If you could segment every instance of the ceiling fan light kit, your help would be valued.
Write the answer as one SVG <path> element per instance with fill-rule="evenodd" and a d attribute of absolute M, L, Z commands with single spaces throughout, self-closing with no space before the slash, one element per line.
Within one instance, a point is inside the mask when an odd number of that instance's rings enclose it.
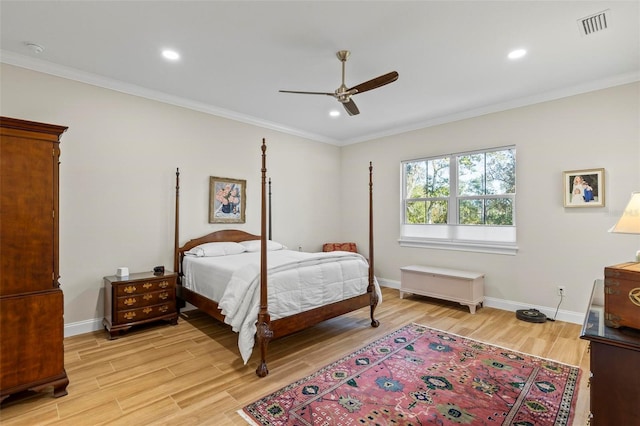
<path fill-rule="evenodd" d="M 348 88 L 345 83 L 345 64 L 350 55 L 350 51 L 346 50 L 341 50 L 336 53 L 337 58 L 339 59 L 342 65 L 342 84 L 333 92 L 318 92 L 302 91 L 280 90 L 281 93 L 307 94 L 316 95 L 325 95 L 334 97 L 341 103 L 350 116 L 359 115 L 359 110 L 352 98 L 353 95 L 369 91 L 393 82 L 398 79 L 399 74 L 395 71 L 385 74 L 352 87 Z"/>

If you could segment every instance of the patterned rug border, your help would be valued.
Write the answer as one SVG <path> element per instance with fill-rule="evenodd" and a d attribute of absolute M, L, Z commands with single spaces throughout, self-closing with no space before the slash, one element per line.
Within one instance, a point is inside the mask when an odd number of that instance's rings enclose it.
<path fill-rule="evenodd" d="M 432 330 L 441 332 L 483 344 L 510 351 L 516 353 L 528 356 L 563 365 L 574 368 L 580 368 L 579 365 L 575 365 L 567 363 L 562 362 L 554 359 L 541 356 L 517 350 L 504 346 L 486 342 L 478 339 L 462 335 L 448 331 L 417 323 L 412 323 L 397 329 L 400 330 L 410 326 L 419 326 L 431 329 Z"/>
<path fill-rule="evenodd" d="M 351 352 L 339 357 L 336 361 L 319 368 L 297 380 L 268 393 L 237 410 L 237 414 L 245 420 L 249 425 L 256 426 L 262 426 L 262 424 L 255 422 L 243 409 L 271 395 L 284 392 L 301 384 L 308 380 L 321 374 L 337 365 L 341 364 L 345 360 L 356 356 L 375 346 L 380 342 L 411 327 L 422 327 L 431 330 L 435 332 L 439 332 L 478 343 L 530 357 L 573 368 L 578 370 L 578 375 L 582 374 L 579 366 L 536 355 L 495 344 L 486 342 L 481 340 L 456 333 L 414 322 L 412 322 L 403 326 L 391 331 Z M 575 389 L 576 399 L 580 388 L 577 385 Z"/>

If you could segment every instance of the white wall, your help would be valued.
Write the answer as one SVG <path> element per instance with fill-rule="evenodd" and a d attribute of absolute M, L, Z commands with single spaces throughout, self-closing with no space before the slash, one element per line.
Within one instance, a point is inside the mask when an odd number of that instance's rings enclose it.
<path fill-rule="evenodd" d="M 267 173 L 273 180 L 273 238 L 293 248 L 300 246 L 309 251 L 319 250 L 324 239 L 339 239 L 340 218 L 334 209 L 339 200 L 340 148 L 193 111 L 4 64 L 1 68 L 1 115 L 28 120 L 68 126 L 61 143 L 60 190 L 60 279 L 65 299 L 65 324 L 88 322 L 90 328 L 100 323 L 103 316 L 102 277 L 114 274 L 118 266 L 128 266 L 131 272 L 148 271 L 158 264 L 173 270 L 175 183 L 176 166 L 181 170 L 181 243 L 229 225 L 208 224 L 209 176 L 247 179 L 246 223 L 232 226 L 253 233 L 260 234 L 260 198 L 261 140 L 267 138 Z"/>
<path fill-rule="evenodd" d="M 485 293 L 493 304 L 526 307 L 545 307 L 553 314 L 559 301 L 556 291 L 558 285 L 565 285 L 567 296 L 560 309 L 572 313 L 583 313 L 586 309 L 593 280 L 602 276 L 605 266 L 632 260 L 636 250 L 640 249 L 640 237 L 606 233 L 622 212 L 632 191 L 640 191 L 640 85 L 635 83 L 433 127 L 342 148 L 342 173 L 343 203 L 359 205 L 367 202 L 359 190 L 364 178 L 354 166 L 364 158 L 374 162 L 375 274 L 392 281 L 400 279 L 400 266 L 422 264 L 486 272 Z M 400 247 L 398 242 L 400 218 L 399 197 L 401 160 L 514 144 L 517 150 L 517 233 L 519 252 L 514 256 Z M 563 208 L 563 171 L 605 167 L 606 206 L 601 208 Z M 366 245 L 360 209 L 345 209 L 342 216 L 344 237 Z M 579 320 L 579 315 L 568 315 L 568 319 Z"/>
<path fill-rule="evenodd" d="M 175 169 L 181 167 L 181 242 L 226 227 L 208 223 L 209 175 L 247 179 L 247 222 L 236 227 L 259 234 L 260 142 L 266 137 L 269 175 L 273 178 L 274 240 L 310 251 L 319 250 L 322 242 L 354 240 L 366 255 L 368 227 L 368 161 L 374 161 L 375 272 L 382 281 L 393 285 L 400 279 L 399 267 L 414 263 L 485 271 L 487 300 L 497 306 L 542 307 L 553 313 L 557 304 L 556 285 L 566 285 L 567 297 L 560 310 L 571 321 L 585 311 L 593 278 L 601 277 L 604 266 L 630 260 L 640 245 L 640 237 L 606 233 L 622 211 L 632 191 L 640 191 L 640 84 L 632 84 L 383 138 L 341 148 L 5 64 L 0 66 L 0 115 L 68 126 L 61 143 L 60 268 L 65 300 L 65 325 L 87 322 L 89 327 L 98 327 L 103 315 L 102 276 L 113 274 L 118 266 L 128 266 L 131 271 L 149 270 L 156 265 L 172 266 Z M 400 160 L 512 144 L 516 144 L 518 160 L 517 187 L 518 255 L 510 256 L 399 247 L 399 213 Z M 567 209 L 562 206 L 562 170 L 606 168 L 606 207 L 590 209 Z"/>

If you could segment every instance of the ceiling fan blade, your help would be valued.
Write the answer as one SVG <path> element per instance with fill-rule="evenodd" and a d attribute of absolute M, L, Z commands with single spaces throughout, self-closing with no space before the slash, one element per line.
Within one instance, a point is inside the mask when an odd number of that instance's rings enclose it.
<path fill-rule="evenodd" d="M 284 93 L 304 94 L 321 95 L 326 95 L 334 97 L 336 96 L 335 93 L 331 92 L 320 92 L 300 91 L 280 90 L 279 91 L 279 92 Z"/>
<path fill-rule="evenodd" d="M 395 70 L 391 72 L 386 74 L 375 78 L 355 86 L 349 89 L 350 92 L 355 90 L 355 93 L 360 93 L 368 91 L 385 85 L 393 82 L 398 79 L 399 75 Z"/>
<path fill-rule="evenodd" d="M 359 110 L 354 101 L 350 99 L 349 100 L 348 102 L 344 102 L 343 105 L 345 109 L 350 116 L 357 115 L 359 114 Z"/>

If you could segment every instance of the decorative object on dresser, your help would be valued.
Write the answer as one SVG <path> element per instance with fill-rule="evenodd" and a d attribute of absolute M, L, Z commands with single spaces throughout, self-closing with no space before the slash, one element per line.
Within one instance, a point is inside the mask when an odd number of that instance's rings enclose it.
<path fill-rule="evenodd" d="M 617 328 L 624 326 L 640 329 L 640 263 L 636 262 L 629 262 L 611 266 L 605 268 L 604 295 L 605 326 Z"/>
<path fill-rule="evenodd" d="M 400 298 L 402 299 L 406 293 L 410 293 L 452 301 L 468 306 L 472 315 L 476 312 L 476 305 L 482 305 L 484 301 L 484 273 L 417 265 L 400 267 L 401 271 Z"/>
<path fill-rule="evenodd" d="M 590 392 L 590 426 L 632 425 L 639 426 L 638 408 L 640 404 L 640 392 L 638 386 L 640 382 L 640 331 L 629 327 L 616 328 L 604 326 L 604 305 L 607 296 L 605 292 L 606 283 L 601 280 L 596 280 L 580 338 L 590 341 L 590 365 L 591 375 L 588 388 Z"/>
<path fill-rule="evenodd" d="M 60 138 L 68 127 L 0 117 L 1 146 L 0 151 L 0 209 L 2 216 L 0 223 L 0 365 L 0 401 L 22 391 L 44 391 L 53 386 L 53 397 L 66 396 L 69 381 L 64 367 L 63 326 L 63 294 L 59 286 L 59 172 Z"/>
<path fill-rule="evenodd" d="M 177 324 L 178 314 L 176 303 L 176 289 L 177 273 L 167 272 L 163 275 L 159 275 L 153 272 L 141 272 L 122 277 L 116 276 L 104 276 L 104 317 L 103 324 L 108 332 L 111 339 L 116 338 L 121 332 L 129 329 L 134 326 L 162 320 L 168 321 L 173 325 Z"/>

